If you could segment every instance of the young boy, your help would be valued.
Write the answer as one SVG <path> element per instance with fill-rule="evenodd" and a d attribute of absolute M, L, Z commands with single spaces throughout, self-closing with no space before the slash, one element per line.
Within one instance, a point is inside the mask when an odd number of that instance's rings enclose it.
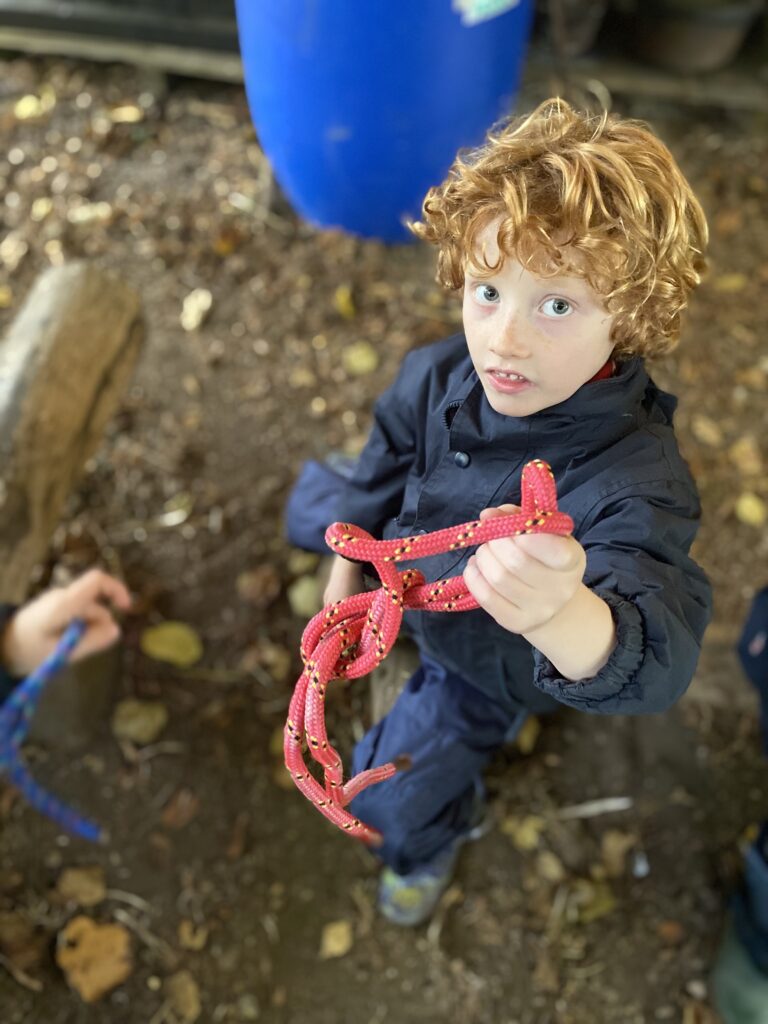
<path fill-rule="evenodd" d="M 407 613 L 407 625 L 420 650 L 421 664 L 390 713 L 369 732 L 355 751 L 354 772 L 409 754 L 414 767 L 364 792 L 351 804 L 355 815 L 383 832 L 380 909 L 392 922 L 414 925 L 428 918 L 450 879 L 459 846 L 474 828 L 482 767 L 528 712 L 545 712 L 561 703 L 595 714 L 662 712 L 677 700 L 692 679 L 711 605 L 708 580 L 688 555 L 701 512 L 696 490 L 671 427 L 676 400 L 658 389 L 646 374 L 642 357 L 667 353 L 677 343 L 681 314 L 703 271 L 708 229 L 700 205 L 666 147 L 643 124 L 614 116 L 588 117 L 555 99 L 491 135 L 483 147 L 457 158 L 444 184 L 428 192 L 415 233 L 438 248 L 438 280 L 449 289 L 463 288 L 463 333 L 409 353 L 394 384 L 377 403 L 371 436 L 338 504 L 337 517 L 385 538 L 419 534 L 510 509 L 519 500 L 521 468 L 534 457 L 551 463 L 561 507 L 576 522 L 573 537 L 520 536 L 414 562 L 432 580 L 461 573 L 481 608 L 463 614 Z M 333 602 L 362 589 L 361 565 L 336 557 L 324 598 Z"/>
<path fill-rule="evenodd" d="M 76 661 L 110 646 L 119 638 L 120 631 L 106 604 L 125 611 L 131 607 L 131 597 L 123 583 L 100 570 L 92 569 L 65 587 L 52 588 L 19 609 L 9 605 L 0 605 L 0 704 L 9 695 L 17 681 L 38 666 L 54 649 L 63 632 L 74 618 L 84 619 L 87 627 L 71 658 Z"/>

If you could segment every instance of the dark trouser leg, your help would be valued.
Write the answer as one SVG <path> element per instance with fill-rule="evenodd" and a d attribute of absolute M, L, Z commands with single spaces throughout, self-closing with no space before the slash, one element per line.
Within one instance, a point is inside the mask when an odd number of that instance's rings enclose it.
<path fill-rule="evenodd" d="M 352 766 L 355 773 L 406 754 L 412 759 L 412 768 L 363 792 L 350 804 L 355 816 L 383 832 L 384 846 L 376 852 L 397 874 L 406 874 L 432 859 L 435 855 L 468 830 L 476 782 L 494 751 L 500 747 L 517 715 L 493 701 L 461 677 L 450 672 L 430 658 L 422 655 L 422 665 L 411 677 L 389 714 L 371 729 L 355 749 Z"/>

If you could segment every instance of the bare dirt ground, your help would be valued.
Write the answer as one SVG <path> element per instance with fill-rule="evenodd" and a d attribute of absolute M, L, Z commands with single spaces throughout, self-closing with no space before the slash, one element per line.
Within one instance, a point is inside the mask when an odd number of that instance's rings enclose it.
<path fill-rule="evenodd" d="M 137 597 L 137 614 L 126 622 L 119 698 L 159 701 L 169 713 L 165 730 L 148 746 L 115 741 L 108 720 L 87 746 L 72 754 L 60 743 L 29 750 L 38 777 L 110 827 L 111 845 L 95 850 L 36 816 L 8 791 L 0 792 L 0 1000 L 3 1024 L 142 1024 L 264 1021 L 273 1024 L 413 1024 L 453 1018 L 466 1024 L 704 1024 L 710 1020 L 708 979 L 740 838 L 766 812 L 765 775 L 753 707 L 730 650 L 750 596 L 768 577 L 766 438 L 768 235 L 767 132 L 758 117 L 634 102 L 619 109 L 652 120 L 696 186 L 713 224 L 712 275 L 697 298 L 679 351 L 653 374 L 680 397 L 679 434 L 701 488 L 705 513 L 696 553 L 716 585 L 717 610 L 698 678 L 684 703 L 666 716 L 639 720 L 595 719 L 565 711 L 544 724 L 530 751 L 505 750 L 489 771 L 492 830 L 466 851 L 458 878 L 430 928 L 404 933 L 375 919 L 375 867 L 364 850 L 329 827 L 284 781 L 276 745 L 295 674 L 302 617 L 292 613 L 288 590 L 314 567 L 283 541 L 281 507 L 303 458 L 361 446 L 373 402 L 409 348 L 452 332 L 459 322 L 458 301 L 434 286 L 432 254 L 417 247 L 388 247 L 315 230 L 267 199 L 268 180 L 241 89 L 143 77 L 129 68 L 8 58 L 0 62 L 0 121 L 3 129 L 0 315 L 7 326 L 38 273 L 51 263 L 86 257 L 131 283 L 142 295 L 149 337 L 135 380 L 68 510 L 39 583 L 65 578 L 95 560 L 124 575 Z M 127 981 L 90 1006 L 73 991 L 53 959 L 58 933 L 78 914 L 128 930 L 134 958 Z M 175 669 L 140 652 L 142 631 L 165 619 L 183 620 L 203 639 L 204 656 L 192 669 Z M 358 682 L 329 706 L 333 735 L 346 753 L 368 722 L 367 690 Z M 100 866 L 107 891 L 94 901 L 60 896 L 63 868 Z M 569 806 L 608 797 L 628 797 L 627 810 L 572 819 Z M 212 306 L 198 327 L 182 325 L 184 301 L 199 288 L 211 292 Z"/>

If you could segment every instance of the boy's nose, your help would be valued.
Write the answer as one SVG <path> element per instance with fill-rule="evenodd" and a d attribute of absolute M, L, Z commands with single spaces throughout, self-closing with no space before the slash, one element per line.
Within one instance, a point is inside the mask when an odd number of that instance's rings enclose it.
<path fill-rule="evenodd" d="M 491 340 L 490 347 L 495 354 L 503 358 L 524 358 L 530 355 L 530 347 L 525 338 L 525 332 L 514 321 L 508 321 Z"/>

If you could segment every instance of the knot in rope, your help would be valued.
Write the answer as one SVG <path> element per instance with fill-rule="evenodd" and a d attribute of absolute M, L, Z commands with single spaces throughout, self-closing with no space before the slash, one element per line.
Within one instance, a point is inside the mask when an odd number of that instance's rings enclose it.
<path fill-rule="evenodd" d="M 417 569 L 398 570 L 397 563 L 476 546 L 498 538 L 535 533 L 566 535 L 573 531 L 573 519 L 558 510 L 554 478 L 548 463 L 535 459 L 524 467 L 521 483 L 521 511 L 472 521 L 430 533 L 378 542 L 362 528 L 346 523 L 333 523 L 325 533 L 326 542 L 333 552 L 353 560 L 372 563 L 380 578 L 381 587 L 328 605 L 309 621 L 300 644 L 304 669 L 295 686 L 284 731 L 285 764 L 298 788 L 331 823 L 372 846 L 381 844 L 381 834 L 352 815 L 346 808 L 352 799 L 369 786 L 390 778 L 407 765 L 391 763 L 363 771 L 344 783 L 342 760 L 327 738 L 324 709 L 327 686 L 332 679 L 363 677 L 380 663 L 390 651 L 398 635 L 404 609 L 438 612 L 463 611 L 478 608 L 461 575 L 428 583 Z M 304 758 L 304 746 L 323 769 L 323 786 L 311 774 Z"/>

